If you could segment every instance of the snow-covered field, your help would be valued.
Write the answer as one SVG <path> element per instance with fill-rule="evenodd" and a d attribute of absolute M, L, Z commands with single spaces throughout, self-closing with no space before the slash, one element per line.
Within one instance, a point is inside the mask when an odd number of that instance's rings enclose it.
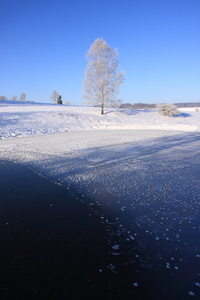
<path fill-rule="evenodd" d="M 99 129 L 103 130 L 114 129 L 142 129 L 165 130 L 188 131 L 200 131 L 200 112 L 195 112 L 195 109 L 186 110 L 182 108 L 180 117 L 170 118 L 164 118 L 157 113 L 157 111 L 145 110 L 126 110 L 106 109 L 105 115 L 101 116 L 100 113 L 100 108 L 77 107 L 46 104 L 26 103 L 19 103 L 7 101 L 0 101 L 0 138 L 4 139 L 11 137 L 22 137 L 26 136 L 78 130 L 90 130 Z"/>
<path fill-rule="evenodd" d="M 47 176 L 57 183 L 73 190 L 81 201 L 87 204 L 91 212 L 98 214 L 101 222 L 105 224 L 109 236 L 110 250 L 113 257 L 112 270 L 116 272 L 119 264 L 118 257 L 126 264 L 133 264 L 134 279 L 130 279 L 134 288 L 141 287 L 145 288 L 145 281 L 138 274 L 150 268 L 158 277 L 162 274 L 161 285 L 171 299 L 185 299 L 189 296 L 199 295 L 200 277 L 200 181 L 200 112 L 193 109 L 180 109 L 180 116 L 171 118 L 159 116 L 157 111 L 139 110 L 128 110 L 106 109 L 105 115 L 101 116 L 99 108 L 80 107 L 23 103 L 4 102 L 0 102 L 0 159 L 15 161 L 25 164 L 43 176 Z M 129 254 L 121 251 L 125 244 Z"/>
<path fill-rule="evenodd" d="M 114 147 L 114 149 L 125 149 L 131 143 L 145 147 L 152 148 L 152 144 L 156 140 L 157 148 L 161 143 L 159 138 L 172 136 L 180 134 L 184 137 L 189 132 L 200 132 L 200 110 L 198 111 L 194 108 L 180 110 L 180 116 L 171 118 L 160 116 L 155 110 L 130 110 L 106 109 L 105 114 L 100 116 L 100 108 L 67 106 L 48 104 L 26 103 L 0 100 L 0 158 L 12 160 L 27 163 L 35 162 L 40 169 L 45 160 L 53 160 L 63 156 L 69 158 L 82 154 L 86 157 L 86 152 L 94 150 L 101 149 L 105 161 L 109 147 Z M 98 153 L 96 160 L 101 160 Z"/>

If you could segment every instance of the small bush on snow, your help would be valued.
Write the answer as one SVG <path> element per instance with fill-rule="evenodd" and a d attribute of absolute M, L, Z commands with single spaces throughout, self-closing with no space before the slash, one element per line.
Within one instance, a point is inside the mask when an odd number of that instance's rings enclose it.
<path fill-rule="evenodd" d="M 180 113 L 177 110 L 176 106 L 172 104 L 160 103 L 161 104 L 157 104 L 158 113 L 164 116 L 168 116 L 170 117 L 174 115 L 178 115 Z"/>

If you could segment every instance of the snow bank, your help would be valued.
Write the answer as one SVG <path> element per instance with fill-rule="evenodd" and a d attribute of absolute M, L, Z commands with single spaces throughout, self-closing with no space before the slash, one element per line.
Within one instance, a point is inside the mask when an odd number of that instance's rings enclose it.
<path fill-rule="evenodd" d="M 100 115 L 100 108 L 86 107 L 66 106 L 50 104 L 24 103 L 19 103 L 8 101 L 0 101 L 0 138 L 3 139 L 7 138 L 49 134 L 50 133 L 83 130 L 132 129 L 168 130 L 185 131 L 200 131 L 200 111 L 187 111 L 184 109 L 179 110 L 181 113 L 179 117 L 169 118 L 158 115 L 157 111 L 153 110 L 139 110 L 117 109 L 106 109 L 104 116 Z"/>

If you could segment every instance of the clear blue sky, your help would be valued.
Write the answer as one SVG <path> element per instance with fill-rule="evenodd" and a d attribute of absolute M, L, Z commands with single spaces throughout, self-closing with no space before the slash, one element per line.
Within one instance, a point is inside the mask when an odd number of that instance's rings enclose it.
<path fill-rule="evenodd" d="M 96 38 L 104 38 L 113 49 L 117 47 L 120 54 L 119 59 L 120 66 L 119 70 L 124 70 L 126 79 L 122 87 L 119 96 L 125 102 L 135 103 L 140 102 L 150 103 L 161 102 L 187 102 L 200 101 L 200 0 L 49 0 L 0 0 L 0 38 L 1 42 L 0 53 L 0 95 L 4 95 L 9 98 L 15 95 L 19 97 L 22 92 L 27 93 L 27 99 L 39 102 L 50 102 L 49 98 L 54 89 L 61 94 L 64 102 L 69 101 L 75 105 L 83 104 L 82 95 L 82 82 L 87 64 L 85 55 Z"/>

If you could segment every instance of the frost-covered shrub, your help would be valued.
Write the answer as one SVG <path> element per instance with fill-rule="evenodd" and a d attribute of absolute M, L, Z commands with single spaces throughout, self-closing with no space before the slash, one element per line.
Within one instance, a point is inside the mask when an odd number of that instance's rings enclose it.
<path fill-rule="evenodd" d="M 164 116 L 168 116 L 170 117 L 174 115 L 178 115 L 180 113 L 177 110 L 176 106 L 172 104 L 162 103 L 158 104 L 157 105 L 158 113 Z"/>

